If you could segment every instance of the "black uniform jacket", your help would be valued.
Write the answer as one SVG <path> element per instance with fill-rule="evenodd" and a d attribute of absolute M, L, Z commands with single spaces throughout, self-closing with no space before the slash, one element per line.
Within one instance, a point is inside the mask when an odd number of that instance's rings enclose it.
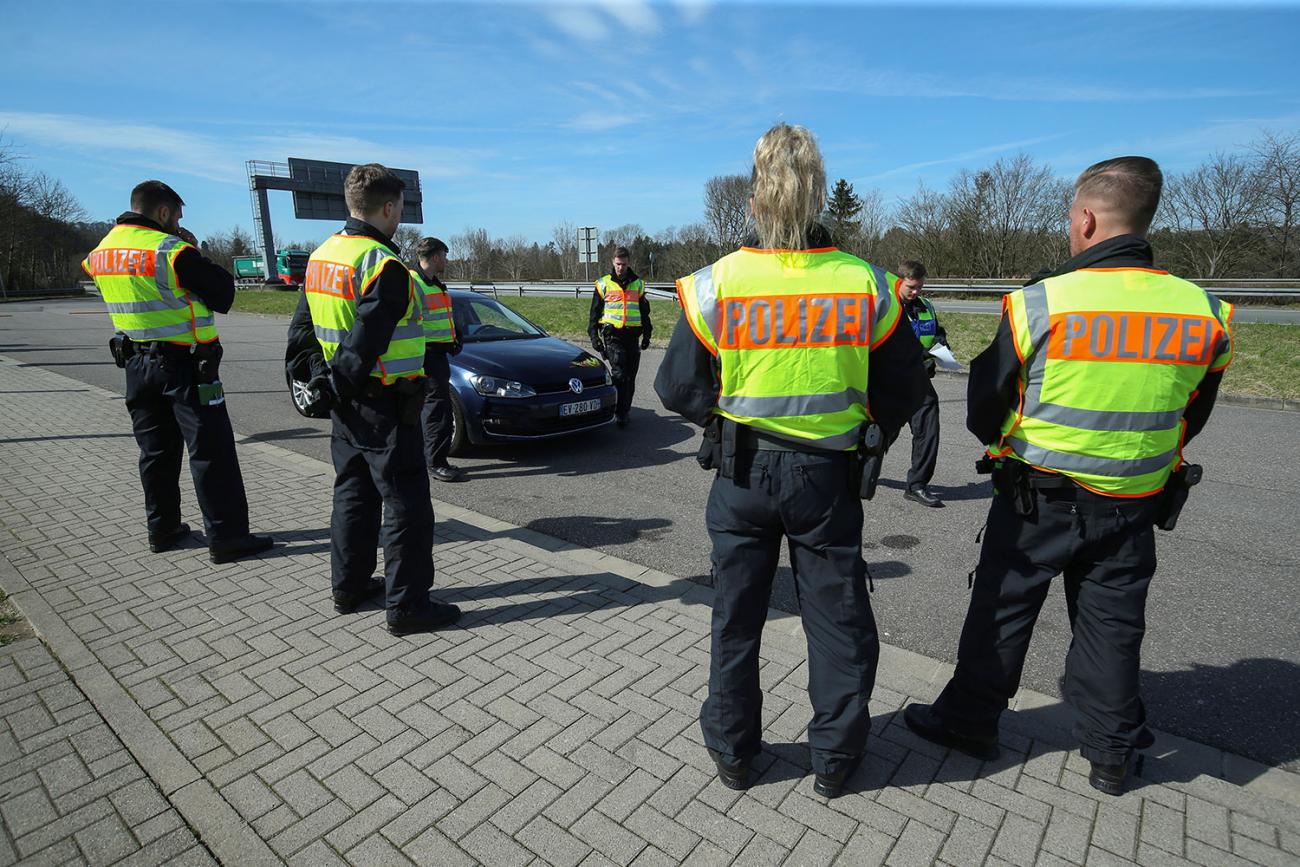
<path fill-rule="evenodd" d="M 204 257 L 196 248 L 186 248 L 176 256 L 174 264 L 179 286 L 195 296 L 214 312 L 225 314 L 231 310 L 235 296 L 235 284 L 233 276 L 219 265 Z M 137 226 L 166 233 L 165 229 L 158 223 L 138 213 L 129 211 L 120 215 L 116 220 L 116 224 Z"/>
<path fill-rule="evenodd" d="M 1000 436 L 1002 423 L 1019 402 L 1019 378 L 1022 365 L 1017 355 L 1009 322 L 1004 313 L 991 344 L 972 361 L 968 385 L 967 428 L 985 445 L 996 442 Z M 1053 276 L 1057 276 L 1085 268 L 1154 267 L 1151 248 L 1146 239 L 1135 235 L 1121 235 L 1106 240 L 1074 256 L 1056 269 L 1041 272 L 1024 285 L 1031 285 Z M 1184 443 L 1188 442 L 1203 429 L 1214 406 L 1222 376 L 1221 371 L 1205 374 L 1184 415 L 1187 424 Z"/>
<path fill-rule="evenodd" d="M 604 300 L 598 291 L 594 291 L 589 314 L 589 323 L 588 334 L 594 341 L 601 327 L 599 321 L 604 313 Z M 640 301 L 640 310 L 641 324 L 640 328 L 632 327 L 621 329 L 628 334 L 642 334 L 648 339 L 652 332 L 652 327 L 648 297 L 643 291 Z M 625 288 L 639 278 L 629 266 L 621 277 L 609 274 L 619 286 Z"/>
<path fill-rule="evenodd" d="M 892 333 L 870 352 L 867 391 L 872 416 L 890 441 L 919 407 L 928 389 L 928 379 L 922 362 L 923 352 L 906 319 L 901 315 Z M 717 359 L 697 338 L 683 315 L 674 331 L 664 359 L 656 375 L 655 389 L 664 407 L 703 427 L 710 422 L 719 396 L 721 383 Z M 831 247 L 830 236 L 823 231 L 811 234 L 810 243 L 813 248 Z M 878 291 L 894 292 L 894 287 L 878 287 Z"/>
<path fill-rule="evenodd" d="M 397 324 L 407 311 L 410 301 L 410 273 L 399 258 L 395 258 L 385 264 L 373 286 L 356 300 L 357 306 L 356 321 L 330 361 L 335 387 L 341 389 L 346 397 L 360 392 L 365 385 L 378 359 L 387 349 Z M 391 239 L 369 223 L 350 217 L 341 232 L 346 235 L 362 235 L 379 241 L 389 248 L 396 257 L 400 257 L 400 251 Z"/>

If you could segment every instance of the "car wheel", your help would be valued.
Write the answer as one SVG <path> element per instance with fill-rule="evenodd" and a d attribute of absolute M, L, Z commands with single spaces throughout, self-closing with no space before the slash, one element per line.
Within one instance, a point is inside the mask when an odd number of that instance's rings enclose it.
<path fill-rule="evenodd" d="M 460 400 L 453 388 L 450 393 L 452 412 L 452 428 L 449 449 L 449 453 L 453 455 L 461 454 L 468 443 L 468 439 L 464 417 L 464 411 Z"/>
<path fill-rule="evenodd" d="M 326 415 L 313 408 L 316 396 L 313 390 L 309 388 L 307 383 L 295 379 L 286 371 L 286 378 L 289 389 L 292 404 L 299 415 L 311 418 L 320 418 Z"/>

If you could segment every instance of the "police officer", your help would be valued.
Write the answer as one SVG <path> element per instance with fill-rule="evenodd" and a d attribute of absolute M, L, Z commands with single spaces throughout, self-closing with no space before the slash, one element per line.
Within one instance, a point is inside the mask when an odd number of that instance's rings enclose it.
<path fill-rule="evenodd" d="M 315 331 L 330 369 L 329 388 L 333 393 L 331 452 L 336 475 L 331 523 L 331 568 L 335 611 L 349 614 L 374 595 L 385 594 L 388 632 L 399 636 L 444 627 L 458 620 L 459 608 L 431 598 L 433 517 L 419 421 L 426 390 L 423 367 L 427 339 L 421 322 L 424 303 L 392 240 L 404 207 L 404 182 L 383 165 L 370 164 L 353 167 L 345 182 L 345 199 L 351 216 L 343 228 L 314 251 L 309 261 L 304 286 Z M 385 579 L 372 578 L 381 539 L 385 556 Z"/>
<path fill-rule="evenodd" d="M 448 246 L 439 239 L 426 236 L 418 243 L 416 251 L 418 268 L 411 269 L 411 276 L 425 304 L 423 323 L 426 339 L 424 366 L 428 389 L 422 414 L 425 456 L 429 474 L 440 482 L 461 482 L 465 476 L 464 471 L 450 465 L 447 459 L 453 432 L 453 410 L 450 393 L 450 373 L 449 358 L 461 351 L 462 345 L 455 329 L 451 299 L 446 286 L 440 278 L 447 266 Z"/>
<path fill-rule="evenodd" d="M 131 193 L 131 210 L 120 215 L 114 226 L 83 263 L 106 304 L 118 334 L 112 342 L 115 359 L 126 371 L 126 404 L 140 451 L 139 470 L 144 491 L 149 548 L 154 552 L 167 551 L 187 536 L 191 528 L 181 521 L 179 478 L 182 443 L 188 450 L 198 503 L 203 515 L 211 562 L 223 563 L 266 551 L 274 544 L 269 536 L 250 535 L 247 502 L 218 368 L 222 352 L 213 313 L 230 311 L 235 292 L 233 276 L 200 254 L 195 236 L 180 226 L 184 202 L 168 184 L 152 179 L 138 184 Z"/>
<path fill-rule="evenodd" d="M 937 508 L 944 506 L 942 500 L 927 488 L 937 464 L 939 437 L 939 404 L 937 394 L 931 382 L 926 382 L 921 405 L 908 422 L 912 435 L 912 462 L 906 479 L 907 487 L 903 497 L 928 507 Z M 939 322 L 933 304 L 922 293 L 927 272 L 923 263 L 913 260 L 906 260 L 899 265 L 898 296 L 902 304 L 902 310 L 926 355 L 923 360 L 928 375 L 933 378 L 936 368 L 936 361 L 929 351 L 935 345 L 948 346 L 946 334 Z"/>
<path fill-rule="evenodd" d="M 1120 157 L 1095 164 L 1079 175 L 1070 212 L 1069 238 L 1072 259 L 1008 296 L 994 342 L 971 363 L 967 427 L 988 446 L 995 489 L 954 675 L 934 705 L 909 705 L 904 720 L 915 732 L 933 741 L 986 759 L 997 754 L 997 721 L 1018 687 L 1032 629 L 1053 577 L 1062 573 L 1073 638 L 1065 664 L 1064 697 L 1079 714 L 1075 728 L 1094 788 L 1114 796 L 1122 792 L 1131 753 L 1153 743 L 1138 688 L 1147 588 L 1156 567 L 1153 522 L 1170 528 L 1191 471 L 1183 465 L 1182 450 L 1206 424 L 1231 353 L 1230 306 L 1190 283 L 1155 268 L 1146 235 L 1159 200 L 1163 179 L 1157 164 L 1145 157 Z"/>
<path fill-rule="evenodd" d="M 809 691 L 814 713 L 808 732 L 817 793 L 835 798 L 862 757 L 870 725 L 869 706 L 880 649 L 867 590 L 867 569 L 861 555 L 863 519 L 854 457 L 871 421 L 893 434 L 915 410 L 925 378 L 919 345 L 901 319 L 891 274 L 833 247 L 828 231 L 814 222 L 825 206 L 826 186 L 824 163 L 812 134 L 802 127 L 779 124 L 760 137 L 754 151 L 752 210 L 760 240 L 677 282 L 685 324 L 676 328 L 654 386 L 665 407 L 706 428 L 701 464 L 717 470 L 706 509 L 715 587 L 709 691 L 700 715 L 704 740 L 723 784 L 736 790 L 748 787 L 750 764 L 760 750 L 762 696 L 759 683 L 759 647 L 782 538 L 787 539 L 809 652 Z"/>
<path fill-rule="evenodd" d="M 627 427 L 634 393 L 641 351 L 649 347 L 652 329 L 649 304 L 643 282 L 629 266 L 630 253 L 626 247 L 618 247 L 613 260 L 612 272 L 596 281 L 590 312 L 588 332 L 594 348 L 606 357 L 610 364 L 612 379 L 617 389 L 616 422 L 619 427 Z"/>

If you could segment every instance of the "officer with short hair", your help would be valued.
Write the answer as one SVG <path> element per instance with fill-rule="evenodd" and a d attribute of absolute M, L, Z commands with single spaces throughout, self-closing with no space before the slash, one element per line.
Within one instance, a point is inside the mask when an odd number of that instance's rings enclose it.
<path fill-rule="evenodd" d="M 709 691 L 700 715 L 703 737 L 723 784 L 737 790 L 749 786 L 749 767 L 759 751 L 762 725 L 759 648 L 782 541 L 787 539 L 800 612 L 808 641 L 808 687 L 814 714 L 807 730 L 817 793 L 835 798 L 863 756 L 870 726 L 869 706 L 879 654 L 879 640 L 868 596 L 866 563 L 862 560 L 861 451 L 895 433 L 916 408 L 925 379 L 919 344 L 901 321 L 892 274 L 833 247 L 829 233 L 815 222 L 825 207 L 826 183 L 822 158 L 812 133 L 802 127 L 778 124 L 760 138 L 754 150 L 752 209 L 760 240 L 677 282 L 683 313 L 656 378 L 655 388 L 665 407 L 706 428 L 700 464 L 717 470 L 706 509 L 715 587 Z"/>
<path fill-rule="evenodd" d="M 1032 630 L 1053 578 L 1061 573 L 1073 637 L 1065 664 L 1064 697 L 1079 714 L 1075 729 L 1083 757 L 1091 762 L 1090 784 L 1106 794 L 1121 794 L 1132 753 L 1153 743 L 1138 688 L 1147 590 L 1156 566 L 1153 523 L 1169 530 L 1200 468 L 1183 464 L 1183 450 L 1209 419 L 1222 375 L 1232 356 L 1231 307 L 1204 290 L 1154 267 L 1151 248 L 1145 237 L 1159 201 L 1163 176 L 1153 160 L 1132 155 L 1099 162 L 1079 175 L 1069 217 L 1070 260 L 1007 296 L 994 342 L 973 361 L 968 388 L 968 427 L 988 448 L 984 469 L 992 469 L 995 490 L 953 676 L 934 705 L 909 705 L 905 723 L 923 737 L 985 759 L 997 755 L 999 718 L 1017 690 Z"/>
<path fill-rule="evenodd" d="M 424 366 L 428 390 L 422 415 L 426 464 L 430 475 L 440 482 L 457 482 L 465 479 L 464 471 L 450 465 L 447 459 L 451 444 L 454 423 L 450 381 L 449 357 L 461 352 L 462 344 L 456 332 L 450 295 L 441 278 L 447 267 L 448 246 L 438 238 L 424 237 L 417 243 L 416 254 L 418 267 L 411 269 L 411 275 L 425 304 L 423 323 L 426 339 Z"/>
<path fill-rule="evenodd" d="M 641 351 L 649 347 L 652 329 L 649 303 L 643 282 L 630 267 L 630 253 L 626 247 L 618 247 L 615 253 L 611 272 L 596 281 L 590 312 L 588 332 L 594 348 L 609 360 L 613 382 L 617 390 L 615 417 L 619 428 L 628 426 L 639 365 Z"/>
<path fill-rule="evenodd" d="M 437 601 L 429 595 L 434 573 L 432 551 L 434 522 L 419 417 L 426 393 L 423 366 L 427 342 L 421 318 L 425 304 L 391 237 L 399 225 L 404 204 L 404 182 L 382 164 L 355 165 L 345 181 L 345 200 L 351 215 L 342 230 L 325 241 L 310 256 L 304 286 L 313 325 L 330 370 L 327 386 L 332 393 L 331 453 L 336 474 L 331 522 L 331 568 L 335 611 L 350 614 L 372 597 L 384 593 L 388 631 L 396 636 L 432 630 L 453 624 L 461 614 L 456 606 Z M 381 539 L 385 556 L 385 578 L 372 578 Z"/>
<path fill-rule="evenodd" d="M 943 501 L 928 488 L 937 464 L 940 425 L 938 397 L 932 383 L 926 382 L 921 405 L 908 422 L 912 436 L 911 466 L 906 478 L 905 498 L 931 508 L 943 507 Z M 906 260 L 899 265 L 897 293 L 905 316 L 925 353 L 923 361 L 928 374 L 933 379 L 937 362 L 929 352 L 934 345 L 947 346 L 946 334 L 939 322 L 933 304 L 922 294 L 927 274 L 924 264 L 915 260 Z"/>
<path fill-rule="evenodd" d="M 222 353 L 213 312 L 228 313 L 234 300 L 234 279 L 227 271 L 201 255 L 194 235 L 180 226 L 184 202 L 170 186 L 156 179 L 140 183 L 131 192 L 131 210 L 120 215 L 114 227 L 82 263 L 105 302 L 118 335 L 112 342 L 116 362 L 126 370 L 126 404 L 140 451 L 139 469 L 145 497 L 149 547 L 154 553 L 168 550 L 187 536 L 191 528 L 181 521 L 179 478 L 182 444 L 188 449 L 197 500 L 203 515 L 211 562 L 224 563 L 270 550 L 273 539 L 249 534 L 248 507 L 218 368 Z"/>

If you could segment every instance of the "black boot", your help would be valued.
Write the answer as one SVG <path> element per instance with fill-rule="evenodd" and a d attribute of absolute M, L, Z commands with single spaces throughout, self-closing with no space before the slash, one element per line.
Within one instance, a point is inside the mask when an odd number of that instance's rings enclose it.
<path fill-rule="evenodd" d="M 816 774 L 814 784 L 814 792 L 822 797 L 831 798 L 839 797 L 842 793 L 843 785 L 858 767 L 861 761 L 861 755 L 842 763 L 838 769 L 833 773 L 824 774 L 820 773 Z"/>
<path fill-rule="evenodd" d="M 173 530 L 155 535 L 150 533 L 148 541 L 150 551 L 154 553 L 161 553 L 169 550 L 191 533 L 188 523 L 180 523 Z"/>
<path fill-rule="evenodd" d="M 1127 761 L 1116 764 L 1105 764 L 1092 761 L 1089 777 L 1089 783 L 1096 789 L 1108 795 L 1118 796 L 1123 794 L 1128 765 Z"/>
<path fill-rule="evenodd" d="M 359 607 L 371 599 L 384 593 L 386 587 L 384 579 L 378 576 L 368 579 L 367 583 L 360 589 L 352 591 L 346 591 L 334 590 L 332 594 L 335 611 L 340 614 L 354 613 Z"/>
<path fill-rule="evenodd" d="M 709 747 L 708 752 L 717 769 L 719 781 L 726 787 L 733 790 L 742 791 L 749 788 L 749 763 L 744 761 L 732 760 Z"/>
<path fill-rule="evenodd" d="M 270 536 L 261 536 L 250 534 L 244 537 L 224 542 L 213 542 L 210 546 L 210 559 L 212 563 L 221 564 L 262 553 L 273 547 L 274 543 Z"/>
<path fill-rule="evenodd" d="M 430 600 L 427 608 L 410 611 L 398 609 L 388 611 L 387 628 L 390 634 L 398 636 L 434 631 L 453 624 L 459 619 L 461 612 L 457 606 Z"/>
<path fill-rule="evenodd" d="M 999 750 L 996 734 L 991 736 L 975 735 L 958 731 L 950 727 L 934 710 L 932 705 L 918 704 L 911 704 L 904 709 L 904 720 L 908 728 L 918 735 L 936 744 L 958 750 L 979 759 L 990 760 L 997 758 Z"/>

